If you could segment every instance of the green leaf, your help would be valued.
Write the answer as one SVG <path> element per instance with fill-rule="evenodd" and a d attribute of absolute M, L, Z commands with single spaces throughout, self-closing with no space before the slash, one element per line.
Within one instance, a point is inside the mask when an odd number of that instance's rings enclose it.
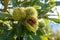
<path fill-rule="evenodd" d="M 39 22 L 39 27 L 36 33 L 38 37 L 39 36 L 44 34 L 44 30 L 41 28 L 45 27 L 45 24 L 43 22 Z"/>
<path fill-rule="evenodd" d="M 0 12 L 0 20 L 7 20 L 11 19 L 11 15 L 9 14 L 5 14 L 2 12 Z"/>
<path fill-rule="evenodd" d="M 14 39 L 15 31 L 13 29 L 9 30 L 8 31 L 8 26 L 7 25 L 3 23 L 1 27 L 0 25 L 0 40 L 11 40 L 9 39 L 13 40 Z M 3 24 L 4 24 L 4 25 L 3 26 Z"/>
<path fill-rule="evenodd" d="M 58 11 L 56 10 L 58 18 L 60 17 L 58 16 L 60 16 Z"/>
<path fill-rule="evenodd" d="M 33 34 L 35 33 L 30 32 L 26 32 L 25 36 L 24 37 L 25 40 L 40 40 L 40 36 Z"/>
<path fill-rule="evenodd" d="M 52 13 L 54 13 L 54 11 L 52 10 L 49 11 Z"/>
<path fill-rule="evenodd" d="M 34 40 L 41 40 L 41 38 L 39 36 L 35 35 L 33 35 Z"/>
<path fill-rule="evenodd" d="M 45 0 L 45 2 L 48 2 L 48 0 Z"/>
<path fill-rule="evenodd" d="M 39 27 L 42 28 L 46 25 L 45 24 L 41 22 L 39 22 Z"/>
<path fill-rule="evenodd" d="M 4 31 L 4 32 L 2 36 L 0 36 L 0 40 L 11 40 L 9 39 L 14 40 L 14 34 L 15 34 L 12 30 L 10 31 L 11 30 L 8 30 Z"/>
<path fill-rule="evenodd" d="M 24 36 L 26 31 L 25 27 L 22 25 L 21 25 L 16 28 L 18 39 L 20 36 Z"/>
<path fill-rule="evenodd" d="M 27 34 L 24 36 L 24 40 L 33 40 L 33 39 L 32 35 L 28 34 L 27 36 Z"/>
<path fill-rule="evenodd" d="M 26 31 L 25 27 L 21 24 L 17 23 L 13 23 L 13 26 L 12 24 L 14 31 L 15 29 L 16 36 L 17 34 L 18 39 L 20 39 L 21 35 L 23 37 L 24 36 Z"/>
<path fill-rule="evenodd" d="M 54 0 L 49 0 L 50 2 L 54 2 Z"/>
<path fill-rule="evenodd" d="M 49 18 L 49 20 L 51 20 L 57 23 L 60 23 L 60 19 L 56 18 Z"/>
<path fill-rule="evenodd" d="M 46 27 L 50 26 L 49 25 L 49 20 L 48 19 L 44 19 Z"/>
<path fill-rule="evenodd" d="M 0 24 L 0 38 L 8 28 L 7 24 L 6 26 L 3 22 L 1 23 Z M 4 24 L 4 25 L 3 26 L 3 24 Z"/>
<path fill-rule="evenodd" d="M 41 37 L 40 35 L 41 40 L 48 40 L 48 37 L 46 36 L 41 35 Z"/>
<path fill-rule="evenodd" d="M 43 4 L 41 5 L 41 9 L 37 9 L 38 13 L 39 18 L 40 17 L 47 14 L 51 9 L 52 8 L 55 6 L 55 3 L 49 3 L 47 4 Z"/>
<path fill-rule="evenodd" d="M 60 5 L 60 1 L 57 1 L 55 2 L 57 7 L 58 6 Z"/>
<path fill-rule="evenodd" d="M 38 29 L 36 33 L 37 36 L 44 35 L 44 30 L 42 28 L 38 28 Z"/>
<path fill-rule="evenodd" d="M 10 0 L 12 3 L 13 7 L 17 6 L 16 2 L 13 2 L 16 0 Z"/>

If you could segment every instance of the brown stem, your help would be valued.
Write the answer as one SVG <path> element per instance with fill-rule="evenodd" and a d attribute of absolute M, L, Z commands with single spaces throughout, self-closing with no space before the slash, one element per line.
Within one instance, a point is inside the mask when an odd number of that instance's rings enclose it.
<path fill-rule="evenodd" d="M 7 11 L 8 4 L 9 0 L 4 0 L 4 11 Z"/>

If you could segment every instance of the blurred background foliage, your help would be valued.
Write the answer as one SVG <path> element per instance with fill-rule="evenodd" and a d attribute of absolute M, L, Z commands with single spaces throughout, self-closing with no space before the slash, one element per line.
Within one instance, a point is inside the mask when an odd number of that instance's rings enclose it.
<path fill-rule="evenodd" d="M 59 6 L 60 4 L 60 2 L 59 1 L 51 0 L 0 0 L 0 3 L 5 7 L 2 9 L 0 9 L 0 40 L 54 40 L 52 39 L 56 40 L 60 40 L 59 36 L 60 38 L 60 34 L 57 34 L 52 31 L 49 27 L 49 22 L 52 21 L 57 22 L 55 23 L 60 23 L 60 18 L 50 18 L 47 16 L 58 16 L 59 17 L 60 16 L 58 12 L 57 11 L 57 15 L 53 15 L 49 14 L 51 15 L 47 14 L 49 12 L 53 13 L 55 11 L 51 10 L 54 6 Z M 38 11 L 38 15 L 39 21 L 38 19 L 39 25 L 39 27 L 36 33 L 35 35 L 33 32 L 30 32 L 27 30 L 26 29 L 24 26 L 19 24 L 18 21 L 15 21 L 13 20 L 11 15 L 14 7 L 33 7 Z M 60 31 L 59 29 L 58 33 Z"/>

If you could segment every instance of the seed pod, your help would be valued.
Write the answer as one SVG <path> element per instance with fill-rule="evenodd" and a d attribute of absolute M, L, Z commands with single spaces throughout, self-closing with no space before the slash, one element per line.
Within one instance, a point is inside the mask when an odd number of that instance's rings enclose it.
<path fill-rule="evenodd" d="M 25 19 L 22 23 L 27 29 L 28 30 L 34 32 L 36 32 L 38 28 L 38 16 L 37 18 L 38 15 L 37 10 L 35 8 L 31 7 L 23 8 L 24 7 L 19 8 L 15 7 L 17 8 L 14 8 L 13 15 L 13 19 L 19 21 Z"/>
<path fill-rule="evenodd" d="M 26 8 L 27 16 L 31 16 L 36 17 L 38 16 L 37 10 L 35 8 L 31 7 L 28 7 Z"/>
<path fill-rule="evenodd" d="M 38 16 L 37 18 L 38 14 L 35 8 L 31 7 L 27 7 L 26 10 L 26 23 L 28 24 L 24 24 L 29 31 L 36 32 L 38 28 Z M 30 26 L 29 27 L 29 25 L 30 25 Z"/>
<path fill-rule="evenodd" d="M 28 29 L 31 33 L 31 31 L 35 33 L 36 32 L 34 28 L 28 23 L 26 21 L 22 24 Z"/>
<path fill-rule="evenodd" d="M 24 7 L 19 7 L 21 8 L 17 7 L 15 9 L 14 7 L 13 14 L 13 19 L 17 21 L 19 21 L 20 19 L 20 21 L 25 18 L 26 14 L 25 9 Z"/>

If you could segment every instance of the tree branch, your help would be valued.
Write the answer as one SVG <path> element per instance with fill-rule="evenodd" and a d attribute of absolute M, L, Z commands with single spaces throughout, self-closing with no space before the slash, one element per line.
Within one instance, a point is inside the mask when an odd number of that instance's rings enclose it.
<path fill-rule="evenodd" d="M 7 11 L 8 4 L 9 0 L 4 0 L 4 11 Z"/>

